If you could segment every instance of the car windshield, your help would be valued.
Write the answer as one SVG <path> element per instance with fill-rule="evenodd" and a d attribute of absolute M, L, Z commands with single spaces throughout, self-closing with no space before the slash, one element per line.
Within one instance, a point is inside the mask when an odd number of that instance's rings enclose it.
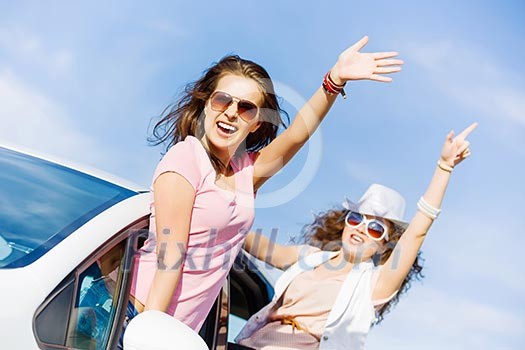
<path fill-rule="evenodd" d="M 22 267 L 32 263 L 89 220 L 112 205 L 138 193 L 100 179 L 57 164 L 0 147 L 0 269 Z"/>

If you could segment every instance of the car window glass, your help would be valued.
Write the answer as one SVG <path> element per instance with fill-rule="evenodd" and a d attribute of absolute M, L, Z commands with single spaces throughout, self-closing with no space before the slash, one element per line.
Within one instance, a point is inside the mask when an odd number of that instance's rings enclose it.
<path fill-rule="evenodd" d="M 0 147 L 0 227 L 0 269 L 23 267 L 33 262 L 40 257 L 89 220 L 111 206 L 137 193 L 84 173 L 47 161 Z"/>
<path fill-rule="evenodd" d="M 263 276 L 262 272 L 269 267 L 264 263 L 257 265 L 250 261 L 247 255 L 241 253 L 236 259 L 233 267 L 230 272 L 230 311 L 228 329 L 228 341 L 232 342 L 249 318 L 267 304 L 273 296 L 273 288 L 266 278 Z"/>
<path fill-rule="evenodd" d="M 78 286 L 75 295 L 75 301 L 70 318 L 70 324 L 66 342 L 66 346 L 72 347 L 76 349 L 83 349 L 96 350 L 105 349 L 108 339 L 111 326 L 115 317 L 116 301 L 118 297 L 119 269 L 120 271 L 124 253 L 124 247 L 122 242 L 92 264 L 79 275 L 78 282 Z"/>
<path fill-rule="evenodd" d="M 246 292 L 247 288 L 253 288 L 253 285 L 247 283 L 243 280 L 240 280 L 238 274 L 230 274 L 231 278 L 231 290 L 230 309 L 228 329 L 229 329 L 228 336 L 228 342 L 234 342 L 234 339 L 243 327 L 250 316 L 249 301 Z"/>

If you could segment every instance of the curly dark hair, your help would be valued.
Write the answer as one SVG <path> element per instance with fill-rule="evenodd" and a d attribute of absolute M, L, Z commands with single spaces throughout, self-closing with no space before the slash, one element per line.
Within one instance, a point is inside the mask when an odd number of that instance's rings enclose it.
<path fill-rule="evenodd" d="M 257 152 L 272 141 L 276 136 L 280 126 L 286 127 L 289 121 L 287 113 L 280 107 L 271 78 L 263 67 L 251 61 L 243 59 L 236 55 L 229 55 L 224 57 L 218 62 L 209 67 L 197 81 L 187 84 L 181 97 L 174 103 L 165 108 L 153 129 L 152 136 L 147 139 L 153 145 L 158 145 L 166 142 L 166 151 L 175 144 L 183 140 L 189 135 L 194 136 L 200 139 L 204 134 L 203 110 L 207 101 L 216 88 L 220 79 L 224 76 L 229 74 L 241 76 L 254 80 L 258 85 L 263 96 L 263 102 L 260 108 L 259 119 L 262 123 L 255 133 L 250 133 L 246 138 L 244 147 L 239 147 L 240 151 Z M 229 165 L 223 163 L 207 150 L 213 165 L 217 171 L 224 171 Z"/>
<path fill-rule="evenodd" d="M 304 226 L 302 230 L 302 239 L 308 244 L 319 248 L 323 250 L 334 251 L 339 250 L 342 245 L 341 237 L 345 226 L 344 219 L 349 210 L 340 208 L 334 208 L 327 211 L 315 215 L 313 222 Z M 379 324 L 383 319 L 385 314 L 389 312 L 399 301 L 400 297 L 408 291 L 411 286 L 411 282 L 415 280 L 420 280 L 424 277 L 422 273 L 424 259 L 419 252 L 409 272 L 402 283 L 398 293 L 388 302 L 383 305 L 377 312 L 376 319 L 374 325 Z M 382 265 L 388 260 L 403 232 L 396 228 L 393 233 L 389 233 L 389 241 L 384 245 L 385 249 L 381 252 L 376 254 L 372 259 L 376 265 Z"/>

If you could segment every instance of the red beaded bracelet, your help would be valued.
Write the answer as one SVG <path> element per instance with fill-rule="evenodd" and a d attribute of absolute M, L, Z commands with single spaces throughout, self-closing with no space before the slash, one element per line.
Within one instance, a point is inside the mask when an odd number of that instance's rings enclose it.
<path fill-rule="evenodd" d="M 346 93 L 344 89 L 345 83 L 341 85 L 339 85 L 334 82 L 333 81 L 330 76 L 330 72 L 327 72 L 324 77 L 322 86 L 325 92 L 330 95 L 335 94 L 339 94 L 339 93 L 344 97 L 342 98 L 346 99 Z"/>

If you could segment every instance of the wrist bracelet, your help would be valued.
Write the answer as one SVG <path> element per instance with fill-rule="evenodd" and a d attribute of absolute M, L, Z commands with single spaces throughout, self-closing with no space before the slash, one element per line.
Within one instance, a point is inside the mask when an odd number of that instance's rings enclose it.
<path fill-rule="evenodd" d="M 330 71 L 324 75 L 322 86 L 324 91 L 329 95 L 337 94 L 341 94 L 345 100 L 347 96 L 346 93 L 344 89 L 346 82 L 342 85 L 335 84 L 331 78 L 330 75 Z"/>
<path fill-rule="evenodd" d="M 441 159 L 440 158 L 437 162 L 438 167 L 442 170 L 447 172 L 451 173 L 453 169 L 453 167 L 441 161 Z"/>
<path fill-rule="evenodd" d="M 433 220 L 435 220 L 439 215 L 441 211 L 442 210 L 434 207 L 424 200 L 423 195 L 419 200 L 417 204 L 418 210 L 422 212 L 424 215 Z"/>
<path fill-rule="evenodd" d="M 330 72 L 331 74 L 330 70 L 327 74 L 327 77 L 330 83 L 339 88 L 343 88 L 346 84 L 346 82 L 342 84 L 336 84 L 331 77 Z"/>

